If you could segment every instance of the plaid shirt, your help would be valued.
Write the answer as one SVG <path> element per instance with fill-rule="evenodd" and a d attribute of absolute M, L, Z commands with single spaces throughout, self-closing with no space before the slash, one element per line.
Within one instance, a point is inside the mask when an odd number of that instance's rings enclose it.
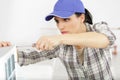
<path fill-rule="evenodd" d="M 107 25 L 107 23 L 103 22 L 99 22 L 101 23 L 97 23 L 94 25 L 93 26 L 87 23 L 86 24 L 87 28 L 87 32 L 93 31 L 96 32 L 101 33 L 107 36 L 110 42 L 109 46 L 106 48 L 89 48 L 87 47 L 83 49 L 84 58 L 83 59 L 84 61 L 82 65 L 80 62 L 80 61 L 78 53 L 75 47 L 76 46 L 68 45 L 60 45 L 55 48 L 56 49 L 44 51 L 39 52 L 36 50 L 32 48 L 30 49 L 26 49 L 22 50 L 18 49 L 18 62 L 21 66 L 23 65 L 27 65 L 29 64 L 38 62 L 43 60 L 50 59 L 57 57 L 59 57 L 62 62 L 66 68 L 67 72 L 68 72 L 69 80 L 113 80 L 112 71 L 111 73 L 110 64 L 110 59 L 111 59 L 109 50 L 110 46 L 114 43 L 115 39 L 116 39 L 114 35 L 109 29 Z"/>

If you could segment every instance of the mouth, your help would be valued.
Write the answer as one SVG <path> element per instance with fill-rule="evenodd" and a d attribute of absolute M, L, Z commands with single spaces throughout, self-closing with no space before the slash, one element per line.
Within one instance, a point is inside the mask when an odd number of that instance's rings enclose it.
<path fill-rule="evenodd" d="M 63 34 L 67 34 L 69 32 L 65 31 L 60 32 Z"/>

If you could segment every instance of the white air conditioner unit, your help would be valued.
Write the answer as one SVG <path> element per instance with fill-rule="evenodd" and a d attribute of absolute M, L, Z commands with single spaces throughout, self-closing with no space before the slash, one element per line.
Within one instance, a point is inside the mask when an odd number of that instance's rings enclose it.
<path fill-rule="evenodd" d="M 0 80 L 16 80 L 16 76 L 15 67 L 16 57 L 15 59 L 16 55 L 16 47 L 14 46 L 8 46 L 10 47 L 6 47 L 0 48 Z"/>
<path fill-rule="evenodd" d="M 59 59 L 57 58 L 51 59 L 53 60 L 48 60 L 40 62 L 37 62 L 37 63 L 26 66 L 24 66 L 20 67 L 17 62 L 16 47 L 17 46 L 9 46 L 11 47 L 6 47 L 0 48 L 0 80 L 67 80 L 68 78 L 67 73 L 63 65 Z M 23 51 L 27 49 L 28 50 L 32 50 L 35 48 L 29 47 L 31 48 L 27 47 L 21 47 L 24 49 L 20 49 Z M 18 47 L 17 48 L 18 50 Z"/>

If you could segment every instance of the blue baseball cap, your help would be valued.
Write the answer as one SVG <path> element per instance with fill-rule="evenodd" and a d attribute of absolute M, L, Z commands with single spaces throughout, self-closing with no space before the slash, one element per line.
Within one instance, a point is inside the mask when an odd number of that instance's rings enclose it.
<path fill-rule="evenodd" d="M 83 4 L 81 0 L 58 0 L 55 5 L 54 8 L 53 12 L 49 14 L 49 15 L 45 17 L 45 20 L 48 21 L 52 19 L 52 18 L 56 16 L 62 18 L 68 18 L 76 12 L 81 13 L 85 13 L 85 9 Z"/>

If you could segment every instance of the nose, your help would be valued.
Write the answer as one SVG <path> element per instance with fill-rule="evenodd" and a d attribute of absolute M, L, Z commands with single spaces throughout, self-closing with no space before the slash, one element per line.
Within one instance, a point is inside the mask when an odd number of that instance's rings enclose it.
<path fill-rule="evenodd" d="M 59 22 L 58 25 L 57 25 L 60 30 L 63 30 L 65 26 L 63 22 Z"/>

